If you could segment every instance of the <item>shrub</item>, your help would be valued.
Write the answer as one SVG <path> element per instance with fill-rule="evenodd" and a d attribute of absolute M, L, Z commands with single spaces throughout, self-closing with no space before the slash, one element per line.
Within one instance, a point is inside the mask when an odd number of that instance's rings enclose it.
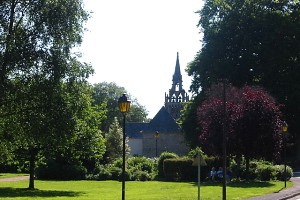
<path fill-rule="evenodd" d="M 141 156 L 137 156 L 133 157 L 129 157 L 126 161 L 125 179 L 128 180 L 143 180 L 141 181 L 152 180 L 154 176 L 155 178 L 156 172 L 156 168 L 155 161 L 151 159 Z M 94 170 L 93 175 L 89 175 L 88 177 L 89 179 L 104 180 L 122 180 L 122 158 L 120 158 L 116 160 L 111 164 L 103 165 Z"/>
<path fill-rule="evenodd" d="M 182 158 L 178 158 L 166 159 L 164 161 L 164 168 L 165 178 L 170 181 L 195 181 L 197 177 L 197 167 L 193 166 L 192 167 L 193 159 L 184 157 L 180 157 Z"/>
<path fill-rule="evenodd" d="M 49 180 L 53 179 L 56 180 L 81 180 L 85 179 L 87 171 L 83 166 L 78 165 L 64 164 L 58 163 L 54 161 L 50 161 L 45 165 L 39 166 L 36 171 L 36 175 L 38 179 L 42 179 Z"/>
<path fill-rule="evenodd" d="M 275 177 L 275 169 L 272 165 L 268 165 L 262 164 L 263 165 L 258 165 L 256 171 L 255 169 L 255 173 L 256 173 L 258 178 L 260 179 L 258 180 L 265 181 L 269 181 L 274 179 Z"/>
<path fill-rule="evenodd" d="M 165 177 L 164 174 L 164 166 L 163 168 L 164 161 L 165 159 L 174 158 L 178 158 L 178 155 L 174 153 L 168 152 L 163 152 L 160 156 L 158 160 L 158 167 L 157 165 L 158 173 L 158 177 L 162 178 Z"/>
<path fill-rule="evenodd" d="M 285 168 L 284 168 L 285 166 L 283 165 L 276 165 L 274 166 L 275 170 L 275 175 L 277 180 L 284 181 L 285 178 L 287 179 L 285 180 L 290 180 L 290 179 L 293 175 L 293 171 L 291 167 L 290 166 L 286 166 L 286 174 L 286 178 L 285 176 L 284 174 Z"/>
<path fill-rule="evenodd" d="M 134 175 L 132 176 L 135 176 L 131 179 L 138 181 L 147 181 L 152 180 L 152 178 L 150 174 L 145 171 L 135 171 Z"/>
<path fill-rule="evenodd" d="M 97 175 L 94 178 L 97 180 L 110 180 L 112 179 L 111 166 L 109 165 L 103 165 L 99 167 L 99 171 Z"/>
<path fill-rule="evenodd" d="M 146 171 L 148 173 L 152 173 L 156 171 L 155 167 L 154 160 L 152 160 L 148 158 L 142 156 L 138 156 L 136 157 L 132 157 L 127 160 L 127 164 L 128 168 L 134 168 L 138 169 L 142 171 Z"/>

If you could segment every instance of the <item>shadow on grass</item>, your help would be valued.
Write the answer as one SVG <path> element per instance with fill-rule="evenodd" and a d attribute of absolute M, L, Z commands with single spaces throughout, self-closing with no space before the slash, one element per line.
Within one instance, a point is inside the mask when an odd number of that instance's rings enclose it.
<path fill-rule="evenodd" d="M 258 188 L 269 187 L 273 187 L 275 184 L 268 182 L 252 181 L 248 182 L 244 181 L 239 181 L 241 182 L 233 182 L 229 183 L 226 185 L 227 187 L 242 188 Z M 222 182 L 201 182 L 201 186 L 222 186 Z M 198 183 L 196 182 L 193 184 L 198 185 Z"/>
<path fill-rule="evenodd" d="M 72 197 L 79 196 L 83 194 L 82 192 L 63 191 L 39 190 L 37 189 L 32 190 L 23 188 L 14 188 L 6 187 L 4 188 L 0 188 L 0 198 L 3 197 Z"/>

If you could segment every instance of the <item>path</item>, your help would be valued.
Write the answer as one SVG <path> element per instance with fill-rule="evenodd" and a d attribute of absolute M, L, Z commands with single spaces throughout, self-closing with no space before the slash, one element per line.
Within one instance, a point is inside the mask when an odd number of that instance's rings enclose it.
<path fill-rule="evenodd" d="M 4 178 L 0 178 L 0 182 L 9 182 L 16 181 L 25 180 L 29 180 L 29 176 L 18 176 L 16 177 Z"/>

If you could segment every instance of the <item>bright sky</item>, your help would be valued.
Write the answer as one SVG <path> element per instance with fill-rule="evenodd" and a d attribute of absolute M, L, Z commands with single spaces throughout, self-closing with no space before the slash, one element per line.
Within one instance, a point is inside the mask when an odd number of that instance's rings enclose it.
<path fill-rule="evenodd" d="M 140 104 L 144 106 L 149 113 L 148 117 L 152 119 L 164 104 L 165 92 L 168 92 L 172 84 L 172 77 L 175 70 L 176 56 L 178 51 L 184 89 L 188 91 L 190 86 L 191 78 L 187 76 L 185 69 L 188 63 L 192 61 L 197 52 L 201 49 L 201 36 L 199 28 L 197 26 L 199 19 L 199 14 L 195 13 L 204 3 L 200 0 L 102 0 L 84 0 L 85 9 L 93 13 L 86 26 L 87 30 L 84 35 L 84 39 L 80 50 L 83 54 L 83 61 L 91 63 L 95 71 L 95 75 L 89 79 L 91 83 L 110 82 L 115 82 L 118 86 L 123 87 L 127 90 L 130 95 L 137 99 Z"/>

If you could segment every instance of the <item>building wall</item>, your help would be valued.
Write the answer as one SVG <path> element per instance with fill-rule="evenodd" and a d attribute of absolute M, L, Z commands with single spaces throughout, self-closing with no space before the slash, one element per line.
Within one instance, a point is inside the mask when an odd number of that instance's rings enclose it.
<path fill-rule="evenodd" d="M 128 144 L 130 148 L 130 154 L 131 156 L 136 155 L 142 155 L 143 153 L 143 144 L 142 139 L 129 138 L 128 143 Z"/>
<path fill-rule="evenodd" d="M 184 136 L 180 133 L 160 133 L 158 138 L 157 139 L 157 156 L 159 157 L 161 153 L 166 151 L 175 153 L 179 155 L 185 155 L 188 153 L 188 149 L 184 141 Z M 156 157 L 156 142 L 155 133 L 143 133 L 143 155 L 147 157 Z"/>

